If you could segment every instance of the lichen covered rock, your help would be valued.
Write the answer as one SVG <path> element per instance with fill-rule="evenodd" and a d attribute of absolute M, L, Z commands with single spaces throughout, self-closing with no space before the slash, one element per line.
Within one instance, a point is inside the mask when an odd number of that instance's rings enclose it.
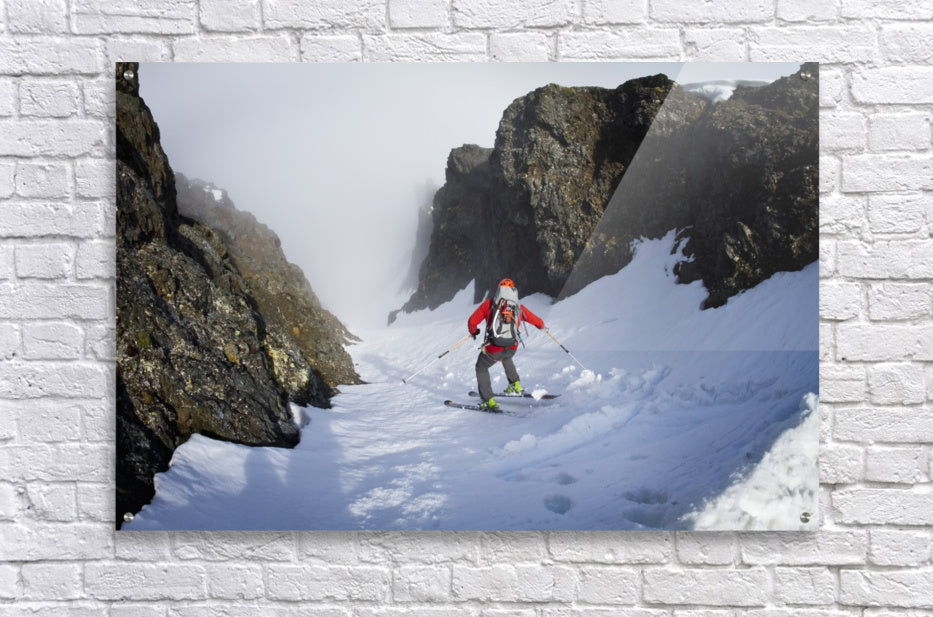
<path fill-rule="evenodd" d="M 265 337 L 263 342 L 277 381 L 288 393 L 289 399 L 300 404 L 314 403 L 317 399 L 315 389 L 320 381 L 326 385 L 325 395 L 329 397 L 336 393 L 338 385 L 360 383 L 351 358 L 344 346 L 357 340 L 336 317 L 324 309 L 300 268 L 288 261 L 282 250 L 279 237 L 249 212 L 238 210 L 224 191 L 203 180 L 189 179 L 182 174 L 176 174 L 177 203 L 180 213 L 211 227 L 220 237 L 232 264 L 240 275 L 245 289 L 264 321 Z"/>

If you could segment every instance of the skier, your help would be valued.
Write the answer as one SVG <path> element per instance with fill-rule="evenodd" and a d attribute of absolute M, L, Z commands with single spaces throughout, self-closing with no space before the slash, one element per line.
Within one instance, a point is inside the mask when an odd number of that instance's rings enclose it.
<path fill-rule="evenodd" d="M 512 359 L 520 342 L 519 327 L 524 320 L 542 330 L 545 326 L 544 321 L 520 303 L 514 282 L 507 278 L 501 281 L 493 298 L 484 300 L 468 319 L 468 330 L 472 337 L 476 338 L 480 331 L 478 327 L 481 321 L 486 320 L 486 334 L 483 347 L 477 359 L 475 367 L 479 393 L 482 400 L 480 407 L 484 410 L 498 411 L 499 406 L 494 398 L 488 369 L 498 362 L 502 362 L 509 384 L 505 391 L 506 394 L 517 394 L 523 391 L 518 373 Z"/>

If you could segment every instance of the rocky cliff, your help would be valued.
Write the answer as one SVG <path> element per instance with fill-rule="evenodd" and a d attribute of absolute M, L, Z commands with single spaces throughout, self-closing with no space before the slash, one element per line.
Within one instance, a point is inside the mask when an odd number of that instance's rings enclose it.
<path fill-rule="evenodd" d="M 360 382 L 344 345 L 357 340 L 334 315 L 323 308 L 302 271 L 285 257 L 278 236 L 251 213 L 238 210 L 224 191 L 202 180 L 190 179 L 177 172 L 176 177 L 177 205 L 180 213 L 210 227 L 220 234 L 232 264 L 238 272 L 265 323 L 265 337 L 276 344 L 270 346 L 269 354 L 277 380 L 288 392 L 289 399 L 300 404 L 316 401 L 316 375 L 327 387 L 326 396 L 333 394 L 339 384 L 351 384 Z"/>
<path fill-rule="evenodd" d="M 796 73 L 759 88 L 738 88 L 730 99 L 715 106 L 697 127 L 683 173 L 691 228 L 685 232 L 690 239 L 684 251 L 696 259 L 684 263 L 679 275 L 684 283 L 700 277 L 710 293 L 706 306 L 719 306 L 737 292 L 754 286 L 778 271 L 797 271 L 818 258 L 819 131 L 818 116 L 818 64 L 806 64 Z"/>
<path fill-rule="evenodd" d="M 740 290 L 752 287 L 777 271 L 798 269 L 817 258 L 818 192 L 818 104 L 817 65 L 804 65 L 797 73 L 760 88 L 738 87 L 729 100 L 714 104 L 660 74 L 632 80 L 614 89 L 546 86 L 514 101 L 504 112 L 492 150 L 469 145 L 453 149 L 448 159 L 446 183 L 434 197 L 432 244 L 420 270 L 419 287 L 403 310 L 436 307 L 475 279 L 477 301 L 504 275 L 516 279 L 523 294 L 542 292 L 555 297 L 572 294 L 599 277 L 616 272 L 631 260 L 633 239 L 659 236 L 678 228 L 689 241 L 684 248 L 688 258 L 677 270 L 682 282 L 702 279 L 710 293 L 706 306 L 718 306 Z"/>
<path fill-rule="evenodd" d="M 202 224 L 179 211 L 179 195 L 171 167 L 159 143 L 159 129 L 140 95 L 136 63 L 116 64 L 117 339 L 116 343 L 117 413 L 117 526 L 126 512 L 136 512 L 153 496 L 153 474 L 166 469 L 174 449 L 195 433 L 249 445 L 293 447 L 300 438 L 288 406 L 289 402 L 326 407 L 338 384 L 360 381 L 343 346 L 349 335 L 336 319 L 322 310 L 300 271 L 286 262 L 275 234 L 225 203 L 220 228 Z M 187 181 L 182 201 L 191 215 L 196 212 Z"/>

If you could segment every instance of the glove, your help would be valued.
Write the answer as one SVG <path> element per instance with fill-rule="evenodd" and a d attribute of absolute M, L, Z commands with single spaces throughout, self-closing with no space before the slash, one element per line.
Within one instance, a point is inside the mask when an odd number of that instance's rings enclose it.
<path fill-rule="evenodd" d="M 477 329 L 471 333 L 472 338 L 475 339 L 476 339 L 481 330 Z"/>

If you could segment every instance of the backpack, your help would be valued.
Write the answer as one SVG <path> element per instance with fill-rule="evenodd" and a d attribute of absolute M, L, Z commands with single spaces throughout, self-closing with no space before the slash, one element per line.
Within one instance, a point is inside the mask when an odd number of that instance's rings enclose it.
<path fill-rule="evenodd" d="M 508 286 L 499 286 L 492 300 L 492 317 L 487 328 L 486 341 L 490 344 L 502 347 L 510 347 L 521 341 L 519 328 L 521 324 L 521 307 L 516 289 Z"/>

